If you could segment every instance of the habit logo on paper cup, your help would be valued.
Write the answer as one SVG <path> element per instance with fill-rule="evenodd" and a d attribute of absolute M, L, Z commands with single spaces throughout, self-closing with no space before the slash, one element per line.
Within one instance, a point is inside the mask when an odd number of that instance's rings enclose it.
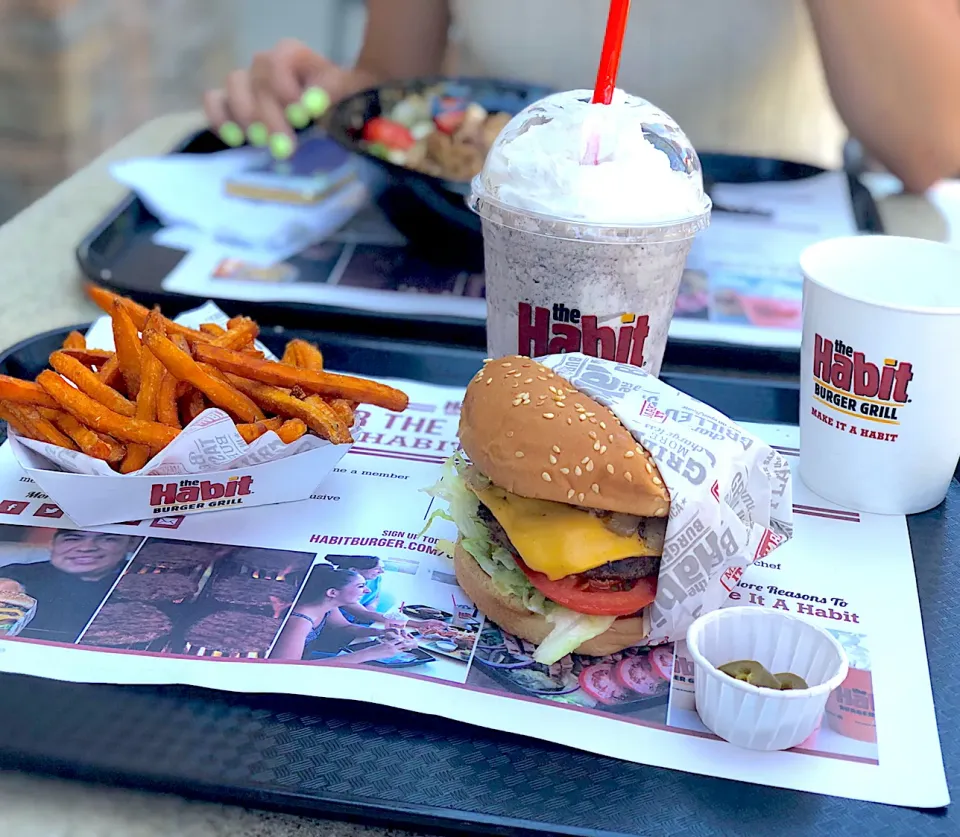
<path fill-rule="evenodd" d="M 243 498 L 252 494 L 253 477 L 246 475 L 229 477 L 224 481 L 183 479 L 177 482 L 152 484 L 150 491 L 150 502 L 154 515 L 187 510 L 210 509 L 243 504 Z"/>
<path fill-rule="evenodd" d="M 815 333 L 813 351 L 814 400 L 834 413 L 890 427 L 899 426 L 903 407 L 910 402 L 909 389 L 914 376 L 912 363 L 886 357 L 879 363 L 868 360 L 865 354 L 838 340 L 830 340 Z M 897 434 L 877 429 L 859 428 L 859 435 L 895 442 Z"/>
<path fill-rule="evenodd" d="M 562 303 L 554 303 L 551 308 L 535 306 L 521 301 L 518 307 L 518 354 L 535 357 L 557 354 L 581 352 L 586 355 L 640 367 L 644 365 L 644 347 L 650 332 L 648 315 L 625 313 L 601 320 L 597 315 L 587 315 Z"/>

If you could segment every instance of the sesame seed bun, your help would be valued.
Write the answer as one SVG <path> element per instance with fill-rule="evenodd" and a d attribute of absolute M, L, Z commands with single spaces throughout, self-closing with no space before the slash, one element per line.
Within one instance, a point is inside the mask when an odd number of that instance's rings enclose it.
<path fill-rule="evenodd" d="M 539 646 L 554 627 L 544 616 L 528 611 L 517 598 L 502 595 L 495 587 L 491 579 L 472 556 L 464 550 L 458 541 L 454 554 L 454 565 L 456 577 L 459 585 L 484 615 L 507 632 Z M 647 635 L 642 617 L 618 618 L 607 631 L 586 641 L 575 649 L 575 653 L 594 656 L 603 656 L 642 644 Z"/>
<path fill-rule="evenodd" d="M 467 388 L 461 412 L 459 435 L 465 453 L 486 477 L 505 490 L 528 498 L 560 502 L 603 511 L 617 512 L 646 517 L 665 517 L 671 499 L 654 461 L 611 411 L 571 386 L 566 380 L 530 358 L 513 356 L 487 362 Z"/>

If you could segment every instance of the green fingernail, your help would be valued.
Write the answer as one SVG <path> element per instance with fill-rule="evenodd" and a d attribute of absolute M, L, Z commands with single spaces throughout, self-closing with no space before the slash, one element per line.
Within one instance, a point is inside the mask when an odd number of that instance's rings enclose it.
<path fill-rule="evenodd" d="M 269 141 L 269 132 L 265 124 L 261 122 L 254 122 L 247 128 L 247 136 L 251 144 L 256 147 L 266 147 Z"/>
<path fill-rule="evenodd" d="M 294 148 L 293 140 L 287 134 L 275 133 L 270 137 L 269 142 L 270 150 L 273 157 L 278 160 L 283 160 L 287 159 L 292 155 Z"/>
<path fill-rule="evenodd" d="M 286 117 L 291 126 L 297 129 L 305 128 L 311 121 L 310 115 L 302 104 L 296 103 L 292 103 L 286 107 L 285 112 Z"/>
<path fill-rule="evenodd" d="M 301 100 L 301 104 L 314 119 L 318 118 L 326 112 L 330 105 L 330 98 L 328 93 L 320 87 L 309 87 L 303 94 Z"/>
<path fill-rule="evenodd" d="M 218 131 L 218 135 L 225 145 L 234 148 L 244 145 L 245 141 L 244 133 L 238 124 L 232 121 L 227 121 L 221 125 Z"/>

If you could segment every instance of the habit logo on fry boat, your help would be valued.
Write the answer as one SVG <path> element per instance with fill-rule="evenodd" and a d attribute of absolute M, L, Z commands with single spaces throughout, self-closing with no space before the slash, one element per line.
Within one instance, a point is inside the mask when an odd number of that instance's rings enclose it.
<path fill-rule="evenodd" d="M 641 367 L 644 362 L 644 346 L 649 333 L 649 316 L 626 313 L 603 320 L 610 325 L 601 325 L 599 316 L 583 314 L 578 308 L 570 308 L 562 303 L 556 303 L 550 308 L 533 306 L 521 301 L 518 308 L 518 354 L 535 357 L 551 354 L 581 352 L 586 355 Z"/>
<path fill-rule="evenodd" d="M 887 357 L 880 364 L 869 361 L 865 354 L 838 340 L 831 340 L 816 334 L 814 338 L 813 357 L 814 398 L 825 406 L 840 413 L 884 424 L 899 424 L 901 407 L 910 402 L 908 391 L 913 377 L 912 364 Z"/>
<path fill-rule="evenodd" d="M 182 479 L 178 482 L 156 483 L 151 486 L 150 503 L 155 514 L 192 509 L 215 508 L 242 504 L 244 497 L 252 494 L 253 476 L 231 476 L 224 481 Z"/>

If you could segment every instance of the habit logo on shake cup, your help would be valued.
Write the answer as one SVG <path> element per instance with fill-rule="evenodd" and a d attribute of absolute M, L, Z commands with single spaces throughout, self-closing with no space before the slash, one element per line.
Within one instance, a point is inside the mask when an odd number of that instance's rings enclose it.
<path fill-rule="evenodd" d="M 488 352 L 493 358 L 514 354 L 537 356 L 577 352 L 639 367 L 658 375 L 680 282 L 693 237 L 708 224 L 711 202 L 704 192 L 699 157 L 676 122 L 649 102 L 617 91 L 610 105 L 591 105 L 591 90 L 558 93 L 525 108 L 500 133 L 472 187 L 471 206 L 481 217 L 485 244 Z M 582 164 L 587 144 L 600 140 L 595 164 Z"/>
<path fill-rule="evenodd" d="M 518 307 L 518 340 L 516 353 L 537 357 L 552 354 L 578 352 L 608 360 L 640 366 L 644 366 L 644 348 L 649 332 L 649 316 L 626 313 L 612 317 L 583 314 L 578 308 L 569 308 L 563 303 L 554 303 L 552 308 L 536 307 L 527 302 L 519 302 Z"/>

